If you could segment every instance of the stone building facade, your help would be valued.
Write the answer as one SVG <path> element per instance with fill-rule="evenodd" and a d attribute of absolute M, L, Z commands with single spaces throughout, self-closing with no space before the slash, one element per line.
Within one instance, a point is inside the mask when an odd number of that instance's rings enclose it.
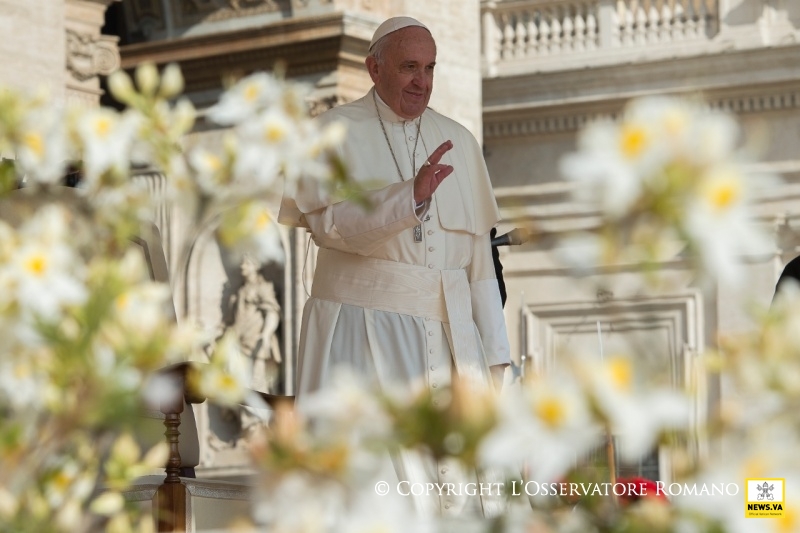
<path fill-rule="evenodd" d="M 766 306 L 782 266 L 800 252 L 800 32 L 800 3 L 790 0 L 290 0 L 0 0 L 0 24 L 15 37 L 0 44 L 7 67 L 0 72 L 0 82 L 27 89 L 43 85 L 65 102 L 96 104 L 102 97 L 102 76 L 119 66 L 130 70 L 143 61 L 181 64 L 188 94 L 200 111 L 216 100 L 227 81 L 283 62 L 288 77 L 311 84 L 314 114 L 362 95 L 371 84 L 362 64 L 372 32 L 388 16 L 408 13 L 430 26 L 439 50 L 432 107 L 464 124 L 482 143 L 503 216 L 500 232 L 524 225 L 557 234 L 592 225 L 597 216 L 571 200 L 571 188 L 558 173 L 559 158 L 574 149 L 577 130 L 588 121 L 617 114 L 630 97 L 655 94 L 701 95 L 712 105 L 736 113 L 748 139 L 760 148 L 758 168 L 781 175 L 783 183 L 760 192 L 757 216 L 775 239 L 772 255 L 744 258 L 750 276 L 744 297 Z M 720 333 L 750 328 L 749 318 L 732 302 L 743 295 L 722 286 L 704 291 L 691 279 L 679 251 L 660 266 L 672 283 L 668 291 L 643 290 L 635 264 L 592 273 L 577 281 L 555 259 L 552 240 L 534 240 L 526 244 L 500 249 L 508 295 L 506 315 L 513 356 L 526 370 L 545 370 L 563 347 L 597 350 L 599 328 L 607 351 L 642 345 L 675 384 L 698 379 L 697 417 L 713 407 L 724 386 L 696 375 L 693 361 Z M 180 318 L 196 321 L 211 332 L 226 322 L 225 303 L 237 287 L 237 265 L 229 265 L 209 235 L 201 236 L 187 265 L 179 265 L 177 244 L 186 232 L 179 214 L 166 209 L 157 214 L 172 273 L 184 282 L 175 284 L 175 302 Z M 276 390 L 291 394 L 299 318 L 313 271 L 314 251 L 303 232 L 283 229 L 286 265 L 264 265 L 260 275 L 273 286 L 283 317 L 276 333 L 283 358 Z M 205 451 L 201 475 L 227 477 L 243 473 L 235 432 L 241 420 L 203 410 L 197 416 Z M 201 121 L 195 134 L 200 142 L 215 142 L 220 132 Z M 661 479 L 669 479 L 669 460 L 654 458 Z M 147 177 L 157 189 L 164 178 L 156 173 Z"/>

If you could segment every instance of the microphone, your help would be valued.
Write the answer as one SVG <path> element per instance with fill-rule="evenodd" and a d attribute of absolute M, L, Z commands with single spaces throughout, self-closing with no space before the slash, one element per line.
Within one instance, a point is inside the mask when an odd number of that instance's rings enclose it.
<path fill-rule="evenodd" d="M 529 241 L 532 235 L 530 231 L 523 228 L 515 228 L 507 233 L 491 240 L 491 246 L 499 246 L 520 245 Z"/>

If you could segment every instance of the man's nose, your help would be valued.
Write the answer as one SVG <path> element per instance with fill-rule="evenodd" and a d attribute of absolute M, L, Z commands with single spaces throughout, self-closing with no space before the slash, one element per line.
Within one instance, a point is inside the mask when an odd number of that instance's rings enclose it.
<path fill-rule="evenodd" d="M 414 75 L 413 80 L 416 84 L 422 86 L 426 85 L 429 80 L 429 76 L 424 69 L 421 69 L 416 71 Z"/>

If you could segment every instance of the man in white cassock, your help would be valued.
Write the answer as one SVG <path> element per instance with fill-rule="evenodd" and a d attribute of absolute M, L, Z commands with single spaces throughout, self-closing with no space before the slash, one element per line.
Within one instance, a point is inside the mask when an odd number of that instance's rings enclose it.
<path fill-rule="evenodd" d="M 428 386 L 434 389 L 449 386 L 452 374 L 475 385 L 501 384 L 510 353 L 499 291 L 492 259 L 489 233 L 500 217 L 479 143 L 463 126 L 429 108 L 437 49 L 432 35 L 422 23 L 410 17 L 394 17 L 377 27 L 365 63 L 375 86 L 361 99 L 332 109 L 318 118 L 323 124 L 341 120 L 348 130 L 340 152 L 352 180 L 365 183 L 383 179 L 384 185 L 366 192 L 372 210 L 348 201 L 334 203 L 319 189 L 300 186 L 294 196 L 284 198 L 279 219 L 282 223 L 309 228 L 319 250 L 310 298 L 304 308 L 299 345 L 296 392 L 298 399 L 327 385 L 335 369 L 344 366 L 382 388 Z M 422 475 L 437 483 L 460 482 L 452 468 L 427 464 L 428 471 L 404 454 L 395 464 L 399 477 L 414 481 Z M 433 508 L 446 514 L 458 512 L 467 504 L 463 497 L 441 496 L 414 502 L 423 511 Z"/>

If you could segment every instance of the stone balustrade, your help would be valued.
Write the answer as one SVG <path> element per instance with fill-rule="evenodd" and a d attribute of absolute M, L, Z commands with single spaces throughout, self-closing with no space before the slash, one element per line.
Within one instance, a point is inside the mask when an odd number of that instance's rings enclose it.
<path fill-rule="evenodd" d="M 718 0 L 496 0 L 482 2 L 483 47 L 484 75 L 489 76 L 534 70 L 553 70 L 605 63 L 624 61 L 646 52 L 651 57 L 654 50 L 680 55 L 698 51 L 704 44 L 712 41 L 719 31 Z"/>

